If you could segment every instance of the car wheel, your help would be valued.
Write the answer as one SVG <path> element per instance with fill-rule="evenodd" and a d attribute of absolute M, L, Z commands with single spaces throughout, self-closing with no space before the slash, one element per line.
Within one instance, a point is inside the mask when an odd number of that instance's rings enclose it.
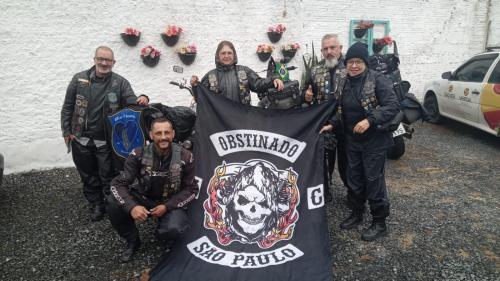
<path fill-rule="evenodd" d="M 401 135 L 394 138 L 394 146 L 390 147 L 387 151 L 387 158 L 391 159 L 392 160 L 397 160 L 403 156 L 405 152 L 405 144 L 404 139 L 402 135 Z"/>
<path fill-rule="evenodd" d="M 427 114 L 426 118 L 428 122 L 433 123 L 437 123 L 439 122 L 441 117 L 439 112 L 439 108 L 438 104 L 437 99 L 434 93 L 430 93 L 424 97 L 424 107 L 427 113 Z"/>

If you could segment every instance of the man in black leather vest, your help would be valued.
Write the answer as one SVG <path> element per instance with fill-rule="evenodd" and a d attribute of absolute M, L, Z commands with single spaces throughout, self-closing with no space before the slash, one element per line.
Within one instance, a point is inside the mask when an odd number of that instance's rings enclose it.
<path fill-rule="evenodd" d="M 311 75 L 305 83 L 304 101 L 310 105 L 319 104 L 338 97 L 343 89 L 343 87 L 346 77 L 346 71 L 342 54 L 342 46 L 338 39 L 338 34 L 327 34 L 322 37 L 321 51 L 324 58 L 311 71 Z M 325 142 L 324 173 L 325 196 L 327 202 L 332 200 L 330 192 L 331 179 L 335 164 L 335 159 L 337 156 L 339 175 L 345 187 L 347 185 L 346 174 L 346 166 L 347 160 L 345 151 L 344 138 L 341 132 L 323 134 Z"/>
<path fill-rule="evenodd" d="M 175 135 L 171 122 L 162 117 L 152 121 L 150 137 L 154 142 L 142 148 L 134 149 L 125 162 L 124 171 L 112 180 L 110 190 L 107 207 L 111 224 L 121 237 L 127 241 L 127 248 L 121 255 L 121 262 L 128 262 L 140 246 L 140 240 L 138 231 L 134 221 L 144 222 L 148 217 L 157 218 L 158 222 L 155 234 L 158 239 L 169 244 L 176 240 L 181 235 L 190 228 L 186 212 L 186 207 L 195 197 L 198 191 L 198 187 L 194 175 L 194 161 L 192 153 L 176 143 L 171 143 Z M 137 179 L 138 183 L 134 184 Z"/>
<path fill-rule="evenodd" d="M 127 79 L 111 71 L 115 63 L 113 51 L 109 47 L 101 46 L 96 49 L 94 60 L 95 65 L 90 69 L 76 74 L 72 79 L 67 89 L 63 106 L 61 112 L 61 124 L 64 140 L 68 148 L 68 154 L 71 149 L 73 160 L 83 183 L 83 192 L 90 205 L 90 213 L 92 222 L 102 220 L 104 213 L 104 197 L 103 192 L 109 188 L 109 182 L 115 174 L 112 164 L 112 154 L 110 146 L 106 141 L 105 126 L 105 119 L 108 114 L 116 112 L 125 105 L 138 103 L 142 105 L 148 105 L 148 98 L 144 96 L 136 97 Z"/>

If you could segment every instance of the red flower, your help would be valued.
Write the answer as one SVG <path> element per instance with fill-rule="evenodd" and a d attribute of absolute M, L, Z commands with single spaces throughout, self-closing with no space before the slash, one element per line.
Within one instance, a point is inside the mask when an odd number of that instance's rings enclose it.
<path fill-rule="evenodd" d="M 165 32 L 164 33 L 168 36 L 178 36 L 181 32 L 182 34 L 183 29 L 181 27 L 174 25 L 168 25 Z"/>

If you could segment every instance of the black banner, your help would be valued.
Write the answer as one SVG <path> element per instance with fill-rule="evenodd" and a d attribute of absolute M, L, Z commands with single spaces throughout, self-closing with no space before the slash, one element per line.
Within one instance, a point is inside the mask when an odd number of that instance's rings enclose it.
<path fill-rule="evenodd" d="M 200 191 L 195 201 L 190 205 L 189 214 L 192 228 L 181 241 L 177 241 L 171 252 L 156 267 L 151 273 L 151 280 L 188 281 L 250 280 L 267 281 L 273 280 L 332 281 L 332 267 L 323 195 L 323 143 L 318 132 L 329 116 L 333 105 L 329 103 L 310 108 L 285 110 L 256 108 L 233 102 L 223 97 L 207 93 L 201 88 L 198 96 L 195 150 L 196 172 Z"/>

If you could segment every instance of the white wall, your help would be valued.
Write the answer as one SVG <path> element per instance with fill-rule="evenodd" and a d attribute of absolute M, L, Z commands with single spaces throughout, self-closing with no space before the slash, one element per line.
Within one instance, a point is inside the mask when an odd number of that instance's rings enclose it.
<path fill-rule="evenodd" d="M 175 105 L 188 105 L 190 101 L 188 94 L 167 83 L 171 80 L 189 79 L 192 74 L 203 75 L 214 66 L 214 54 L 217 43 L 224 39 L 233 41 L 237 49 L 240 64 L 246 65 L 257 71 L 265 69 L 267 64 L 258 61 L 255 50 L 259 43 L 269 43 L 265 32 L 268 26 L 283 22 L 288 29 L 277 46 L 287 42 L 299 42 L 303 47 L 291 64 L 301 66 L 301 55 L 313 39 L 317 50 L 323 33 L 337 32 L 345 43 L 344 53 L 347 49 L 349 20 L 354 19 L 390 20 L 391 36 L 397 41 L 401 56 L 403 78 L 411 81 L 413 92 L 420 97 L 424 81 L 439 77 L 442 72 L 452 69 L 472 54 L 482 51 L 485 42 L 487 1 L 475 0 L 406 0 L 398 1 L 376 0 L 331 1 L 325 0 L 280 1 L 214 0 L 182 1 L 92 1 L 72 0 L 34 1 L 20 0 L 16 1 L 0 0 L 0 124 L 0 153 L 4 154 L 7 173 L 72 165 L 71 158 L 65 151 L 60 129 L 60 111 L 66 88 L 73 74 L 91 66 L 94 49 L 100 45 L 108 45 L 114 50 L 117 62 L 114 70 L 130 80 L 136 94 L 148 94 L 152 101 Z M 184 74 L 173 73 L 172 66 L 181 64 L 173 48 L 165 46 L 159 35 L 167 25 L 175 23 L 186 29 L 179 40 L 193 42 L 198 45 L 199 53 L 194 64 L 184 68 Z M 153 44 L 163 52 L 158 67 L 150 68 L 143 65 L 139 57 L 140 47 Z M 122 42 L 119 33 L 129 25 L 142 31 L 141 42 L 135 47 L 129 47 Z M 499 42 L 498 19 L 490 34 L 490 42 Z M 489 18 L 495 18 L 500 12 L 498 1 L 493 1 Z M 300 69 L 291 76 L 300 79 Z"/>

